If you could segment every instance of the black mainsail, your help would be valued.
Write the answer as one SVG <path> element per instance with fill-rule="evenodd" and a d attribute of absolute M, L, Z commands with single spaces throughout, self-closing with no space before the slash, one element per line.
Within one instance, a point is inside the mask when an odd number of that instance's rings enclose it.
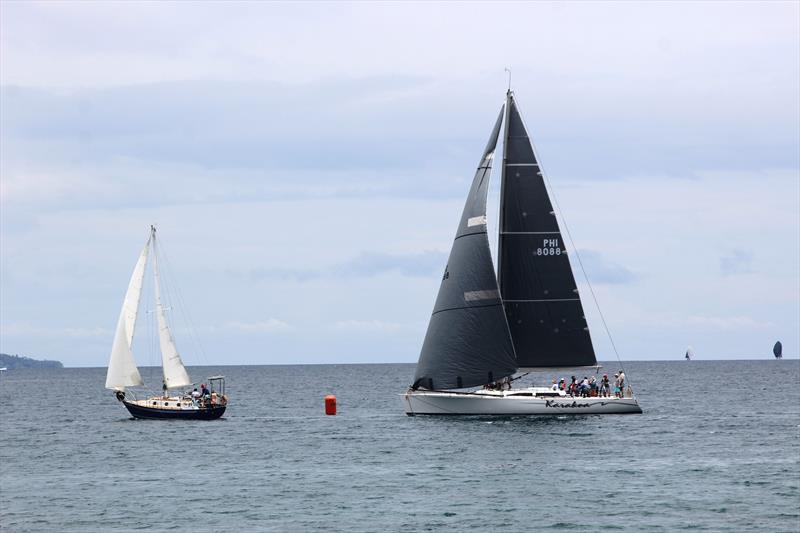
<path fill-rule="evenodd" d="M 517 107 L 513 94 L 510 90 L 507 97 L 503 164 L 501 182 L 500 228 L 498 251 L 498 280 L 513 343 L 518 367 L 526 368 L 593 366 L 597 364 L 592 342 L 565 246 L 535 153 Z"/>
<path fill-rule="evenodd" d="M 502 108 L 475 175 L 460 221 L 419 358 L 412 388 L 439 389 L 465 388 L 482 385 L 513 374 L 516 370 L 515 357 L 491 256 L 486 223 L 486 206 L 491 168 L 503 115 Z"/>

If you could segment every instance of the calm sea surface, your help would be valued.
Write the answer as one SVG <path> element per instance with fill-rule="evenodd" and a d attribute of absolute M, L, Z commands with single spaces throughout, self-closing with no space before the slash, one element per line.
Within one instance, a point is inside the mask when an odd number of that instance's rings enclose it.
<path fill-rule="evenodd" d="M 0 531 L 106 531 L 113 530 L 276 531 L 569 530 L 673 531 L 686 529 L 716 531 L 800 531 L 800 360 L 631 362 L 624 365 L 644 410 L 644 415 L 541 418 L 405 417 L 400 395 L 411 380 L 413 365 L 365 365 L 210 367 L 189 369 L 194 377 L 225 373 L 232 402 L 224 419 L 210 422 L 136 421 L 103 387 L 106 369 L 18 370 L 0 375 Z M 323 395 L 333 393 L 338 397 L 339 416 L 323 416 Z M 157 381 L 155 370 L 143 369 L 144 380 Z"/>

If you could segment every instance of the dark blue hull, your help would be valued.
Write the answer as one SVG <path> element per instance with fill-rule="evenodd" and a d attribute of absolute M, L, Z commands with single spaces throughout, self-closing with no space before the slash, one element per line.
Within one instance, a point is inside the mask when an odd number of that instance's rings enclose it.
<path fill-rule="evenodd" d="M 123 401 L 123 403 L 133 417 L 145 419 L 172 419 L 195 420 L 212 420 L 220 418 L 226 410 L 226 406 L 214 406 L 206 408 L 181 410 L 175 409 L 165 409 L 145 407 Z"/>

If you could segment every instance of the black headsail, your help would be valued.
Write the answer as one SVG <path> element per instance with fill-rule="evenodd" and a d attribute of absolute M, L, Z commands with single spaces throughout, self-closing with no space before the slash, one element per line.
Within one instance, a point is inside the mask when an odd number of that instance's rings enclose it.
<path fill-rule="evenodd" d="M 498 278 L 518 365 L 522 368 L 592 366 L 596 364 L 596 358 L 563 238 L 532 146 L 514 99 L 513 92 L 508 91 L 504 154 L 501 188 L 500 227 L 498 258 Z"/>
<path fill-rule="evenodd" d="M 774 346 L 773 348 L 773 352 L 774 356 L 778 359 L 782 358 L 782 345 L 780 341 L 777 341 Z"/>
<path fill-rule="evenodd" d="M 491 257 L 486 224 L 486 206 L 491 166 L 503 116 L 502 109 L 473 180 L 458 228 L 422 348 L 414 379 L 413 388 L 440 389 L 466 388 L 485 384 L 513 374 L 516 369 L 514 353 Z"/>

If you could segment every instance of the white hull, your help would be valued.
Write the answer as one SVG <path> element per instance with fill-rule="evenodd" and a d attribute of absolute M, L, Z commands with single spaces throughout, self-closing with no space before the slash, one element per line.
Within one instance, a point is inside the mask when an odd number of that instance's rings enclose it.
<path fill-rule="evenodd" d="M 417 415 L 548 415 L 601 414 L 633 414 L 643 412 L 634 397 L 617 398 L 613 397 L 575 397 L 562 395 L 552 396 L 537 396 L 543 390 L 534 388 L 508 391 L 494 391 L 458 392 L 411 390 L 405 393 L 404 398 L 406 414 L 410 416 Z"/>

